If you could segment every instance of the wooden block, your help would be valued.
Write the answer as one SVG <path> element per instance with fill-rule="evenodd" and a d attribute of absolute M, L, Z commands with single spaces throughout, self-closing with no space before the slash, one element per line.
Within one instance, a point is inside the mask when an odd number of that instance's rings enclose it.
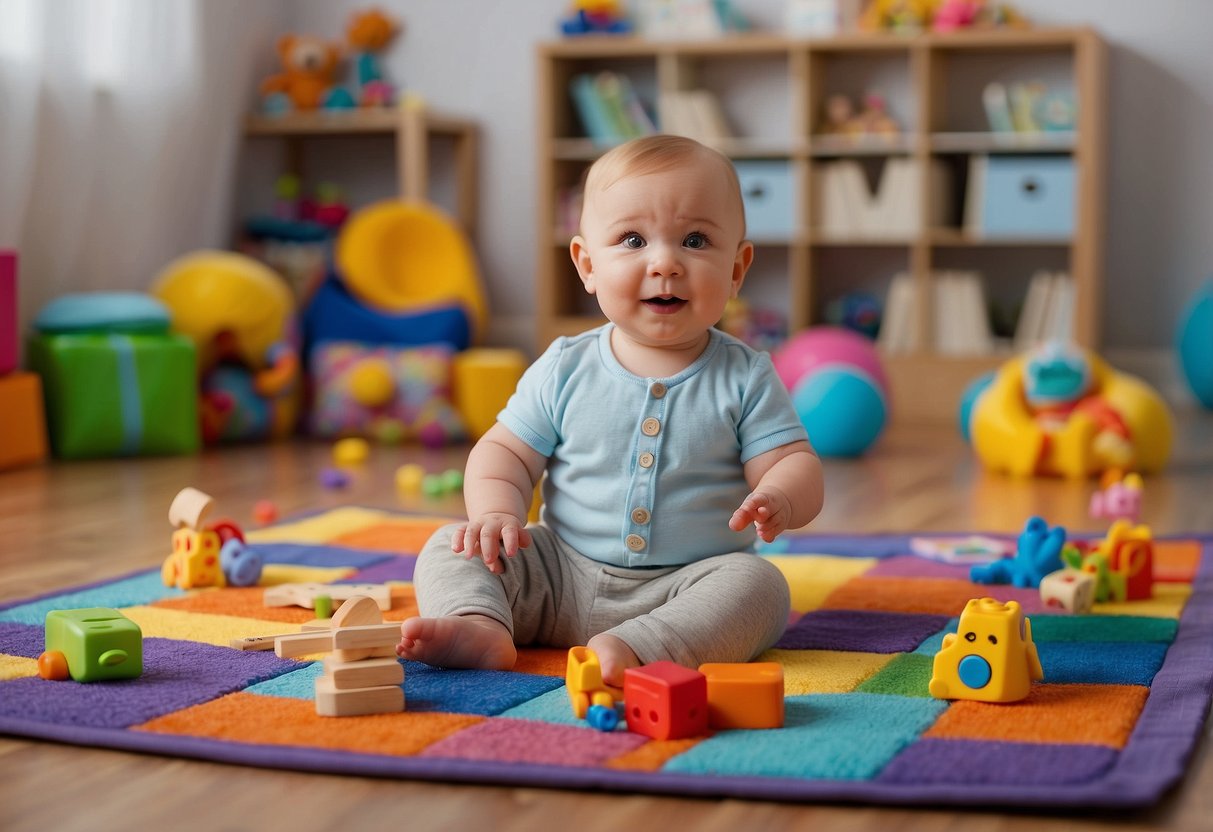
<path fill-rule="evenodd" d="M 377 647 L 341 649 L 336 649 L 332 651 L 331 655 L 336 662 L 355 662 L 369 659 L 387 657 L 395 657 L 395 643 L 390 646 L 386 645 Z"/>
<path fill-rule="evenodd" d="M 276 639 L 280 636 L 251 636 L 231 640 L 230 647 L 237 650 L 248 651 L 263 651 L 274 650 L 276 647 Z"/>
<path fill-rule="evenodd" d="M 363 595 L 355 595 L 347 599 L 333 615 L 331 620 L 333 629 L 355 626 L 381 624 L 383 620 L 381 610 L 377 604 L 371 597 Z"/>
<path fill-rule="evenodd" d="M 332 645 L 334 649 L 346 649 L 369 648 L 388 646 L 394 647 L 401 639 L 400 624 L 394 622 L 359 626 L 334 628 L 332 635 Z"/>
<path fill-rule="evenodd" d="M 266 607 L 299 606 L 314 610 L 316 595 L 327 595 L 335 602 L 344 602 L 355 596 L 360 595 L 372 598 L 379 610 L 391 610 L 391 596 L 390 587 L 385 584 L 332 584 L 310 583 L 289 583 L 265 588 L 263 602 Z"/>
<path fill-rule="evenodd" d="M 199 530 L 213 503 L 213 497 L 193 487 L 186 487 L 179 492 L 171 503 L 169 511 L 169 522 L 175 528 L 182 527 Z"/>
<path fill-rule="evenodd" d="M 405 708 L 405 699 L 403 687 L 396 685 L 344 690 L 334 687 L 332 680 L 322 676 L 317 679 L 315 684 L 316 702 L 316 713 L 321 716 L 352 716 L 402 712 Z"/>
<path fill-rule="evenodd" d="M 314 653 L 329 651 L 333 649 L 333 638 L 331 633 L 301 633 L 293 635 L 280 636 L 275 639 L 275 654 L 281 658 L 292 658 Z"/>
<path fill-rule="evenodd" d="M 404 666 L 394 658 L 381 658 L 350 662 L 337 662 L 331 656 L 324 661 L 325 677 L 330 679 L 334 688 L 340 690 L 353 689 L 380 686 L 399 685 L 404 682 Z"/>

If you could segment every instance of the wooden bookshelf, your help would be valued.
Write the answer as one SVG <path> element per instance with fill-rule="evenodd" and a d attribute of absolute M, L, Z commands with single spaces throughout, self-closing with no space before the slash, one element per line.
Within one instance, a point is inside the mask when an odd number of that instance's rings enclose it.
<path fill-rule="evenodd" d="M 296 112 L 279 115 L 250 115 L 245 118 L 244 132 L 247 137 L 261 137 L 284 141 L 286 148 L 285 170 L 298 174 L 303 170 L 304 143 L 317 139 L 361 135 L 382 135 L 394 141 L 396 153 L 398 193 L 403 199 L 428 200 L 431 164 L 430 141 L 435 138 L 452 142 L 455 185 L 455 217 L 471 237 L 475 234 L 478 210 L 477 160 L 478 154 L 478 132 L 475 122 L 431 111 L 418 101 L 407 100 L 395 108 Z"/>
<path fill-rule="evenodd" d="M 584 37 L 542 44 L 538 47 L 537 227 L 554 231 L 538 240 L 537 348 L 543 349 L 554 337 L 578 332 L 603 322 L 581 287 L 567 253 L 569 234 L 560 224 L 560 193 L 577 185 L 589 164 L 606 148 L 586 137 L 569 94 L 569 82 L 576 74 L 609 70 L 629 75 L 650 109 L 661 92 L 708 88 L 717 94 L 738 136 L 717 146 L 734 160 L 785 160 L 795 187 L 795 231 L 785 239 L 755 238 L 758 262 L 771 257 L 779 262 L 789 332 L 822 323 L 829 290 L 865 282 L 838 263 L 895 260 L 912 276 L 920 298 L 932 298 L 932 273 L 967 258 L 1002 257 L 1069 271 L 1077 289 L 1071 329 L 1079 345 L 1098 347 L 1102 273 L 1106 82 L 1106 46 L 1092 29 L 979 30 L 914 36 L 855 34 L 821 40 L 749 33 L 703 42 L 649 41 L 633 37 Z M 966 231 L 962 219 L 946 227 L 924 221 L 918 234 L 885 236 L 825 234 L 816 224 L 813 210 L 816 164 L 836 158 L 853 158 L 875 165 L 894 157 L 911 158 L 923 171 L 939 160 L 960 170 L 971 155 L 1063 155 L 1075 160 L 1074 231 L 1066 240 L 1034 237 L 982 239 Z M 1008 358 L 1007 350 L 955 358 L 933 348 L 931 303 L 920 303 L 914 329 L 920 346 L 912 352 L 886 356 L 897 418 L 912 420 L 954 419 L 961 391 L 972 378 Z M 957 116 L 966 107 L 982 116 L 980 95 L 973 101 L 973 77 L 1029 81 L 1037 64 L 1058 77 L 1077 102 L 1077 129 L 1054 133 L 1001 134 L 984 131 L 984 119 Z M 862 76 L 868 67 L 901 85 L 901 135 L 854 140 L 818 133 L 825 98 L 833 93 L 838 68 Z M 767 119 L 746 112 L 754 106 L 730 82 L 755 73 L 766 92 L 779 96 Z M 937 194 L 924 187 L 918 214 L 930 218 Z M 1014 285 L 999 276 L 998 290 L 1027 292 L 1027 272 Z M 892 277 L 868 274 L 868 283 Z"/>

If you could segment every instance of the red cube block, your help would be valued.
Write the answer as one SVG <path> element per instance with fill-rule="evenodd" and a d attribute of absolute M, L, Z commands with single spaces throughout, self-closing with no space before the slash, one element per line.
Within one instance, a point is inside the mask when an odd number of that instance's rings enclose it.
<path fill-rule="evenodd" d="M 706 734 L 708 729 L 707 679 L 703 674 L 668 661 L 661 661 L 625 671 L 624 696 L 628 730 L 658 740 L 689 738 Z"/>

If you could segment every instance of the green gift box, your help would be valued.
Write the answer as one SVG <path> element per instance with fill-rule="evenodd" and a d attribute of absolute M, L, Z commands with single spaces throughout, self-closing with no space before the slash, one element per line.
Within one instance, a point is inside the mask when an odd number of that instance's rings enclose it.
<path fill-rule="evenodd" d="M 75 458 L 194 453 L 200 446 L 195 347 L 189 338 L 168 333 L 166 323 L 131 320 L 121 315 L 111 319 L 100 314 L 106 307 L 93 296 L 73 296 L 75 315 L 64 316 L 62 307 L 48 306 L 34 324 L 40 331 L 27 344 L 27 364 L 42 377 L 49 436 L 56 457 Z M 81 300 L 87 298 L 90 317 L 82 323 L 78 313 Z"/>

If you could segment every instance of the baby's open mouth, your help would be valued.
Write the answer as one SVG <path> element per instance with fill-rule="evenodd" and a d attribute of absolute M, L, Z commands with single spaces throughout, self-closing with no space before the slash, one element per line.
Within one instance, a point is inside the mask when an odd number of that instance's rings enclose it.
<path fill-rule="evenodd" d="M 660 313 L 676 311 L 686 304 L 686 300 L 675 296 L 659 296 L 646 299 L 643 302 L 647 307 Z"/>

